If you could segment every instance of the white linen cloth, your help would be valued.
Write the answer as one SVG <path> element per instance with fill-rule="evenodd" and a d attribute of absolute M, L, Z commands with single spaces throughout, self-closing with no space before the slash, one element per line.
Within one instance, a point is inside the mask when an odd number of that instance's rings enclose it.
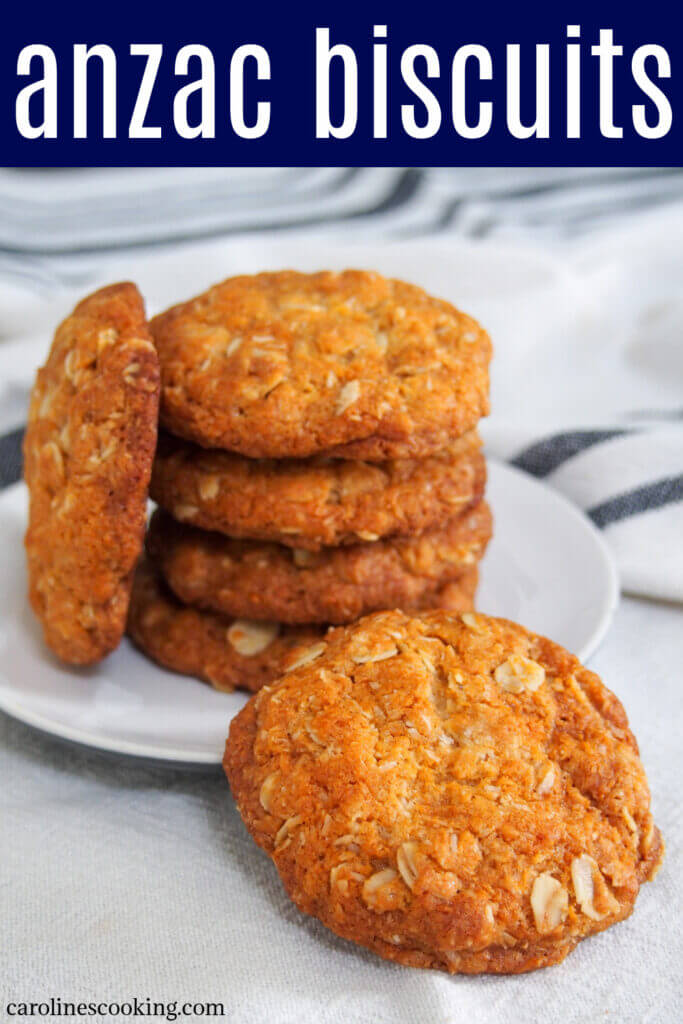
<path fill-rule="evenodd" d="M 677 1021 L 683 972 L 682 825 L 680 810 L 683 650 L 682 592 L 683 558 L 681 503 L 672 500 L 604 527 L 629 591 L 670 602 L 625 598 L 592 665 L 625 703 L 650 777 L 655 817 L 667 841 L 668 853 L 657 881 L 643 889 L 632 919 L 585 943 L 559 967 L 516 978 L 457 978 L 398 968 L 340 940 L 290 905 L 267 858 L 256 849 L 240 823 L 224 780 L 116 760 L 61 745 L 0 716 L 0 930 L 0 1015 L 7 1000 L 108 1000 L 221 1001 L 228 1020 L 275 1024 L 315 1021 L 321 1024 L 440 1024 L 506 1022 Z M 462 304 L 485 322 L 496 341 L 492 416 L 482 429 L 490 451 L 512 458 L 545 438 L 571 432 L 637 429 L 580 450 L 548 472 L 547 480 L 594 513 L 620 495 L 681 476 L 683 387 L 683 317 L 681 249 L 683 210 L 674 206 L 583 242 L 542 249 L 431 240 L 357 249 L 329 247 L 327 265 L 362 263 L 411 278 Z M 150 260 L 103 261 L 96 274 L 101 280 L 125 276 L 139 281 L 153 312 L 176 294 L 189 294 L 238 267 L 321 264 L 321 245 L 279 236 L 192 247 Z M 35 335 L 0 344 L 0 433 L 20 426 L 29 378 L 47 343 L 40 329 L 73 302 L 75 290 L 13 310 L 12 321 Z M 552 445 L 535 453 L 545 469 L 560 457 Z"/>

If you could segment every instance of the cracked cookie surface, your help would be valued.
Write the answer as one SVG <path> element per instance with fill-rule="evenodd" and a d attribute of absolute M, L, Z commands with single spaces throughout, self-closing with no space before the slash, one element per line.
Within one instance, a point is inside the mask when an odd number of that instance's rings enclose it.
<path fill-rule="evenodd" d="M 207 450 L 162 433 L 152 473 L 151 496 L 180 521 L 235 537 L 272 541 L 306 550 L 375 540 L 387 536 L 420 533 L 451 519 L 481 498 L 486 483 L 486 468 L 478 435 L 473 430 L 452 444 L 449 452 L 420 460 L 400 459 L 374 463 L 317 457 L 304 460 L 258 460 L 218 450 Z"/>
<path fill-rule="evenodd" d="M 185 605 L 172 594 L 148 559 L 144 559 L 136 570 L 130 604 L 127 630 L 138 648 L 165 668 L 201 679 L 220 690 L 243 689 L 254 692 L 281 675 L 290 662 L 296 649 L 322 640 L 328 628 L 324 625 L 288 626 L 278 623 L 233 618 Z M 445 586 L 432 598 L 439 606 L 456 611 L 471 608 L 477 582 L 477 570 L 471 570 L 457 582 Z"/>
<path fill-rule="evenodd" d="M 598 678 L 563 648 L 508 621 L 471 613 L 456 617 L 435 611 L 412 616 L 384 611 L 337 630 L 298 654 L 286 675 L 254 697 L 232 722 L 223 762 L 237 806 L 254 840 L 269 853 L 291 898 L 300 909 L 319 918 L 335 932 L 401 964 L 460 972 L 516 973 L 560 962 L 580 940 L 630 915 L 641 883 L 654 876 L 664 847 L 651 815 L 648 785 L 623 706 Z"/>
<path fill-rule="evenodd" d="M 271 543 L 235 540 L 179 523 L 158 509 L 152 518 L 147 540 L 148 551 L 169 586 L 181 601 L 228 615 L 296 624 L 351 622 L 363 614 L 382 608 L 425 606 L 431 596 L 472 569 L 482 557 L 493 529 L 489 505 L 484 502 L 441 527 L 416 537 L 396 538 L 312 552 Z"/>
<path fill-rule="evenodd" d="M 30 495 L 29 524 L 25 540 L 28 563 L 30 603 L 43 625 L 45 641 L 60 659 L 73 664 L 91 664 L 116 648 L 124 629 L 133 569 L 143 546 L 147 493 L 156 441 L 160 383 L 158 361 L 145 318 L 143 300 L 134 284 L 124 283 L 108 286 L 83 300 L 57 330 L 46 364 L 39 370 L 32 393 L 24 445 L 24 474 Z"/>
<path fill-rule="evenodd" d="M 324 451 L 359 460 L 422 456 L 447 449 L 455 438 L 472 429 L 488 409 L 488 366 L 491 340 L 477 322 L 445 301 L 431 297 L 420 288 L 367 271 L 306 273 L 286 271 L 231 278 L 154 318 L 151 325 L 160 360 L 162 378 L 161 423 L 171 432 L 208 448 L 223 448 L 256 458 L 306 457 Z"/>

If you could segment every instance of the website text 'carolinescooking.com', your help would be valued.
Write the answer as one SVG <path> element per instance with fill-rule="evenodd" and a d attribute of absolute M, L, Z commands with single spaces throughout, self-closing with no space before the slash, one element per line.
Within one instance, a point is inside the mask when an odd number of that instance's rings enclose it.
<path fill-rule="evenodd" d="M 10 1000 L 4 1004 L 5 1020 L 35 1018 L 51 1021 L 72 1018 L 87 1018 L 98 1020 L 121 1018 L 135 1020 L 150 1018 L 173 1022 L 181 1019 L 224 1018 L 228 1015 L 223 1002 L 202 1001 L 156 1000 L 149 997 L 142 999 L 136 997 L 119 1000 L 101 1001 L 94 1000 L 82 1001 L 70 1001 L 54 996 L 40 1001 Z"/>

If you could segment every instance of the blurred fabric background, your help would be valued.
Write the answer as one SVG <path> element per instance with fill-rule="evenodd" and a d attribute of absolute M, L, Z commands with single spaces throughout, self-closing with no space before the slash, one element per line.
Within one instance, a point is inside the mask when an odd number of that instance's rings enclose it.
<path fill-rule="evenodd" d="M 683 169 L 502 168 L 390 169 L 377 168 L 191 168 L 107 169 L 0 169 L 0 278 L 44 292 L 87 282 L 107 254 L 252 232 L 299 232 L 330 235 L 347 240 L 390 238 L 398 240 L 433 235 L 501 239 L 523 239 L 554 243 L 587 235 L 632 214 L 683 199 Z"/>

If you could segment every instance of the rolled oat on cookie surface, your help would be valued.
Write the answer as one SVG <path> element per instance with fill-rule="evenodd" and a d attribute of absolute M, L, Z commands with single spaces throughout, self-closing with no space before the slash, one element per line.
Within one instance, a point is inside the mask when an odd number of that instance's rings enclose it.
<path fill-rule="evenodd" d="M 421 457 L 447 449 L 454 439 L 474 428 L 481 416 L 488 413 L 488 367 L 491 340 L 477 322 L 445 301 L 431 297 L 419 287 L 366 271 L 305 273 L 289 271 L 234 277 L 154 318 L 151 327 L 159 355 L 162 378 L 161 423 L 168 431 L 205 447 L 222 448 L 257 458 L 305 457 L 324 452 L 355 459 Z"/>
<path fill-rule="evenodd" d="M 337 933 L 404 965 L 436 968 L 452 973 L 518 973 L 560 962 L 582 939 L 629 916 L 642 883 L 654 876 L 663 854 L 663 843 L 651 817 L 648 784 L 622 704 L 599 679 L 563 648 L 513 623 L 476 614 L 382 612 L 332 631 L 298 654 L 286 675 L 257 694 L 233 720 L 223 762 L 237 806 L 252 837 L 269 853 L 293 902 Z"/>

